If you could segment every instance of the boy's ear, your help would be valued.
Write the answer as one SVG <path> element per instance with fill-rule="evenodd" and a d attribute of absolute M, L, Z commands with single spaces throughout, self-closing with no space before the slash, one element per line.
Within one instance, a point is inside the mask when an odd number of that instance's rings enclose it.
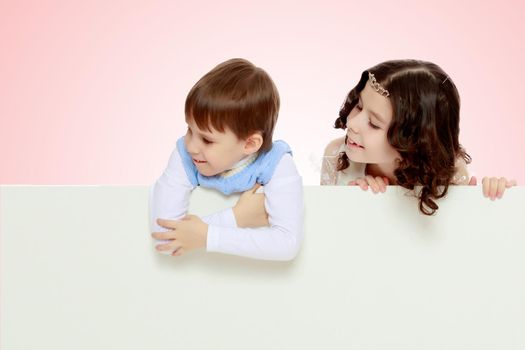
<path fill-rule="evenodd" d="M 263 143 L 263 139 L 262 135 L 258 133 L 254 133 L 247 138 L 245 140 L 244 152 L 247 156 L 248 155 L 252 154 L 258 151 L 261 147 Z"/>

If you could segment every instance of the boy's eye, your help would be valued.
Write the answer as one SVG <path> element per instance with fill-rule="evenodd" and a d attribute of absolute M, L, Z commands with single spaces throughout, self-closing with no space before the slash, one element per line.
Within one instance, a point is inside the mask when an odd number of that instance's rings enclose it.
<path fill-rule="evenodd" d="M 213 143 L 213 142 L 205 138 L 202 138 L 202 139 L 205 144 L 209 144 Z"/>

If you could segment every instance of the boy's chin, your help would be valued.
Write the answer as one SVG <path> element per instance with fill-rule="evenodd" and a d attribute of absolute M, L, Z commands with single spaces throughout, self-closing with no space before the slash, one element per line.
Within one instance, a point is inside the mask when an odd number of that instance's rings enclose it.
<path fill-rule="evenodd" d="M 219 173 L 213 172 L 199 171 L 199 172 L 202 176 L 206 176 L 209 177 L 217 175 Z"/>
<path fill-rule="evenodd" d="M 211 169 L 202 169 L 202 167 L 197 167 L 198 172 L 202 175 L 207 177 L 214 176 L 221 173 Z"/>

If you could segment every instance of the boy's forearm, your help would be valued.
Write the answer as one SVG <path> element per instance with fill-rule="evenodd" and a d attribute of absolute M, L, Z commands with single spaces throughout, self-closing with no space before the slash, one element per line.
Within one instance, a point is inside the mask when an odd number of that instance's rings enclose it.
<path fill-rule="evenodd" d="M 202 220 L 209 225 L 213 225 L 229 227 L 235 228 L 238 227 L 238 223 L 237 223 L 235 215 L 232 208 L 228 208 L 215 213 L 201 217 Z"/>

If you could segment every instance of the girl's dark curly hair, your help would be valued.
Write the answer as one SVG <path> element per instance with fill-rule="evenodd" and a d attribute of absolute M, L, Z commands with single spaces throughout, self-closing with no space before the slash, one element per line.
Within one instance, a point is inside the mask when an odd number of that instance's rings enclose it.
<path fill-rule="evenodd" d="M 456 171 L 455 166 L 456 159 L 461 158 L 468 164 L 472 160 L 459 143 L 459 122 L 460 100 L 456 86 L 448 75 L 437 65 L 429 62 L 413 60 L 394 60 L 381 63 L 363 72 L 360 81 L 348 94 L 333 127 L 345 129 L 348 116 L 359 100 L 359 96 L 369 79 L 369 72 L 375 75 L 376 79 L 388 92 L 393 111 L 393 117 L 387 133 L 388 142 L 398 151 L 401 157 L 394 174 L 399 185 L 412 191 L 416 186 L 421 186 L 421 190 L 416 194 L 419 200 L 419 210 L 426 215 L 433 215 L 438 208 L 435 200 L 445 196 L 451 181 Z M 339 156 L 337 170 L 343 170 L 349 166 L 349 159 L 343 151 Z"/>

